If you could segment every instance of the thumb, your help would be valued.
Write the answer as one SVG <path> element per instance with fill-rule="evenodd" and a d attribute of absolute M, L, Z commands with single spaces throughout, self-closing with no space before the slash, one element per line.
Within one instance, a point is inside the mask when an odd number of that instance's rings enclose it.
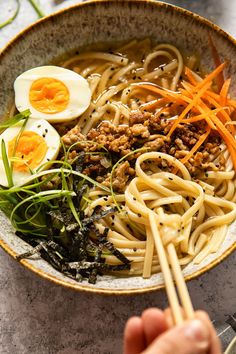
<path fill-rule="evenodd" d="M 196 319 L 174 328 L 166 332 L 155 340 L 146 350 L 143 354 L 152 354 L 156 353 L 161 354 L 201 354 L 206 353 L 209 348 L 210 344 L 210 335 L 208 327 L 200 320 Z"/>

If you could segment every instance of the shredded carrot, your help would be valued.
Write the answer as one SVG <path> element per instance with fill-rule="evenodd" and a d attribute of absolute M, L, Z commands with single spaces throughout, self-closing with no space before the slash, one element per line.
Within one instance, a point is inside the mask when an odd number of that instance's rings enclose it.
<path fill-rule="evenodd" d="M 155 100 L 145 103 L 140 106 L 140 110 L 153 110 L 157 108 L 162 107 L 169 102 L 170 102 L 170 99 L 166 98 L 160 98 L 162 99 Z"/>
<path fill-rule="evenodd" d="M 222 106 L 226 106 L 227 102 L 228 95 L 229 89 L 231 82 L 231 78 L 227 79 L 224 83 L 220 92 L 220 102 Z"/>
<path fill-rule="evenodd" d="M 193 155 L 200 147 L 202 145 L 209 135 L 211 131 L 210 127 L 208 125 L 206 131 L 203 135 L 202 134 L 198 141 L 189 152 L 184 158 L 180 160 L 184 165 Z"/>
<path fill-rule="evenodd" d="M 191 69 L 190 69 L 187 67 L 185 67 L 185 74 L 187 77 L 190 83 L 194 85 L 198 85 L 196 84 L 198 83 L 194 76 L 194 74 Z"/>
<path fill-rule="evenodd" d="M 201 82 L 196 85 L 196 90 L 198 90 L 202 88 L 206 83 L 211 82 L 216 78 L 217 78 L 218 75 L 223 72 L 223 71 L 226 66 L 226 62 L 225 62 L 221 64 L 214 70 L 204 78 Z"/>
<path fill-rule="evenodd" d="M 183 111 L 180 115 L 178 119 L 175 122 L 171 128 L 167 136 L 170 137 L 173 133 L 176 128 L 181 122 L 189 111 L 196 105 L 203 94 L 210 86 L 211 84 L 211 82 L 207 82 L 198 92 L 192 100 L 192 101 Z"/>
<path fill-rule="evenodd" d="M 221 64 L 221 62 L 219 54 L 216 48 L 212 39 L 211 35 L 209 33 L 209 42 L 212 54 L 212 55 L 214 62 L 216 68 L 220 66 Z M 218 89 L 219 93 L 224 83 L 224 78 L 223 71 L 221 71 L 216 77 L 216 81 Z"/>
<path fill-rule="evenodd" d="M 192 123 L 197 122 L 203 120 L 204 120 L 210 115 L 208 114 L 210 113 L 206 112 L 192 117 L 191 118 L 187 118 L 182 121 L 184 123 Z M 218 108 L 213 110 L 211 110 L 211 114 L 215 114 L 226 108 L 223 107 Z"/>
<path fill-rule="evenodd" d="M 143 83 L 141 84 L 137 84 L 136 86 L 137 88 L 141 88 L 146 89 L 154 93 L 158 94 L 163 97 L 178 100 L 179 93 L 177 92 L 172 91 L 163 89 L 153 84 L 147 83 Z"/>
<path fill-rule="evenodd" d="M 168 100 L 181 109 L 179 116 L 174 121 L 166 137 L 171 137 L 178 125 L 189 124 L 201 121 L 205 122 L 205 131 L 193 147 L 181 161 L 182 163 L 186 164 L 205 142 L 212 130 L 216 130 L 219 134 L 226 145 L 231 156 L 235 171 L 236 169 L 236 143 L 235 136 L 236 128 L 232 121 L 233 114 L 236 114 L 236 100 L 230 99 L 229 94 L 231 79 L 222 81 L 223 73 L 226 63 L 220 63 L 210 74 L 200 81 L 189 68 L 185 67 L 185 79 L 181 83 L 182 87 L 176 92 L 160 88 L 159 86 L 148 83 L 142 83 L 138 85 L 141 89 L 145 89 L 157 94 L 160 100 Z M 217 81 L 219 92 L 214 92 L 212 88 L 213 80 Z M 156 103 L 150 103 L 152 109 Z M 215 62 L 217 61 L 215 54 Z M 147 107 L 148 103 L 144 106 Z"/>

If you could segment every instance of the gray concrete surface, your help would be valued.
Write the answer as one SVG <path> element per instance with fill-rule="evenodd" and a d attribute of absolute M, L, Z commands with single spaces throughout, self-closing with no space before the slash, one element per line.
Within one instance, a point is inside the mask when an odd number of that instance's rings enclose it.
<path fill-rule="evenodd" d="M 0 354 L 71 354 L 80 353 L 117 354 L 122 352 L 122 333 L 125 322 L 131 315 L 140 314 L 143 309 L 152 306 L 158 306 L 162 307 L 166 305 L 166 298 L 164 292 L 159 292 L 131 297 L 105 297 L 82 293 L 76 293 L 43 280 L 22 267 L 0 249 Z M 235 294 L 236 286 L 235 272 L 236 262 L 236 252 L 217 267 L 199 278 L 189 283 L 189 288 L 195 307 L 207 310 L 215 322 L 219 333 L 225 330 L 225 321 L 228 315 L 236 312 Z M 236 0 L 188 0 L 176 1 L 172 0 L 168 2 L 187 8 L 213 20 L 236 37 Z M 14 23 L 0 31 L 0 48 L 22 28 L 37 18 L 27 0 L 21 0 L 22 6 L 18 17 Z M 39 0 L 46 13 L 65 6 L 77 3 L 78 1 L 69 0 L 65 1 Z M 5 17 L 4 13 L 10 13 L 15 0 L 0 0 L 0 22 Z M 228 337 L 221 335 L 224 340 L 224 347 L 228 341 Z"/>

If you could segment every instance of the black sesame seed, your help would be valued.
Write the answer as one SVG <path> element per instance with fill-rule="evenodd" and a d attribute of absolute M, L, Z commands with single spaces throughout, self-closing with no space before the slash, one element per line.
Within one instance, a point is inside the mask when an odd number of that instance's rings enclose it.
<path fill-rule="evenodd" d="M 139 75 L 138 78 L 139 80 L 143 80 L 142 79 Z"/>
<path fill-rule="evenodd" d="M 21 158 L 24 159 L 24 155 L 22 155 Z"/>
<path fill-rule="evenodd" d="M 137 250 L 137 248 L 133 248 L 133 251 L 136 252 Z"/>
<path fill-rule="evenodd" d="M 48 133 L 48 129 L 45 129 L 45 133 Z"/>
<path fill-rule="evenodd" d="M 142 214 L 138 213 L 138 217 L 141 217 L 141 215 Z"/>
<path fill-rule="evenodd" d="M 44 138 L 47 136 L 44 134 L 41 136 Z"/>
<path fill-rule="evenodd" d="M 113 67 L 112 66 L 111 71 L 114 71 L 116 69 Z"/>
<path fill-rule="evenodd" d="M 170 177 L 167 179 L 172 180 L 174 179 Z"/>
<path fill-rule="evenodd" d="M 113 222 L 112 221 L 111 226 L 114 226 L 116 224 Z"/>
<path fill-rule="evenodd" d="M 163 226 L 163 223 L 161 222 L 158 224 L 161 226 Z"/>
<path fill-rule="evenodd" d="M 37 128 L 40 128 L 41 126 L 42 125 L 38 125 Z"/>
<path fill-rule="evenodd" d="M 135 77 L 134 75 L 133 80 L 136 80 L 136 76 Z"/>
<path fill-rule="evenodd" d="M 113 214 L 111 217 L 113 221 L 115 217 L 115 216 Z"/>
<path fill-rule="evenodd" d="M 135 202 L 137 200 L 134 196 L 133 199 Z"/>

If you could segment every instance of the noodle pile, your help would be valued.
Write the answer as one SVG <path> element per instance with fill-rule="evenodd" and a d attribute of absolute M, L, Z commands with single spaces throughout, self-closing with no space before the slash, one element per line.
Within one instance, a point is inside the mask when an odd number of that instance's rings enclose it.
<path fill-rule="evenodd" d="M 92 215 L 96 207 L 100 206 L 104 209 L 113 206 L 118 206 L 119 211 L 96 224 L 97 230 L 102 233 L 109 227 L 108 240 L 132 262 L 130 271 L 123 271 L 127 274 L 142 274 L 144 278 L 148 278 L 151 274 L 160 271 L 158 258 L 156 253 L 148 219 L 148 214 L 151 209 L 159 220 L 159 231 L 165 246 L 170 243 L 174 243 L 181 265 L 184 266 L 191 261 L 198 264 L 209 254 L 217 251 L 224 240 L 228 225 L 236 219 L 236 205 L 235 180 L 232 162 L 227 147 L 222 143 L 221 147 L 222 155 L 225 160 L 225 171 L 203 171 L 200 179 L 193 180 L 186 166 L 172 156 L 158 152 L 144 152 L 138 158 L 135 164 L 135 176 L 127 186 L 123 194 L 111 194 L 98 189 L 90 190 L 88 197 L 91 201 L 86 210 L 86 215 Z M 145 108 L 155 97 L 149 95 L 147 101 L 147 93 L 139 88 L 135 83 L 147 81 L 158 85 L 167 90 L 174 91 L 178 90 L 180 80 L 185 65 L 193 71 L 197 81 L 202 80 L 199 72 L 194 72 L 199 62 L 194 55 L 184 59 L 178 49 L 168 44 L 161 44 L 151 48 L 150 40 L 145 40 L 139 43 L 135 40 L 118 49 L 115 53 L 93 52 L 82 53 L 61 64 L 65 67 L 72 69 L 88 79 L 93 95 L 92 102 L 88 110 L 79 120 L 78 124 L 83 134 L 87 134 L 92 128 L 97 126 L 101 121 L 110 121 L 115 125 L 128 124 L 131 111 Z M 113 255 L 108 254 L 104 256 L 108 264 L 119 264 L 119 260 Z M 162 170 L 156 162 L 161 159 L 168 162 L 170 167 L 168 172 Z M 151 160 L 151 166 L 149 170 L 144 171 L 142 167 L 144 163 Z M 212 161 L 219 161 L 219 156 L 213 156 Z"/>

